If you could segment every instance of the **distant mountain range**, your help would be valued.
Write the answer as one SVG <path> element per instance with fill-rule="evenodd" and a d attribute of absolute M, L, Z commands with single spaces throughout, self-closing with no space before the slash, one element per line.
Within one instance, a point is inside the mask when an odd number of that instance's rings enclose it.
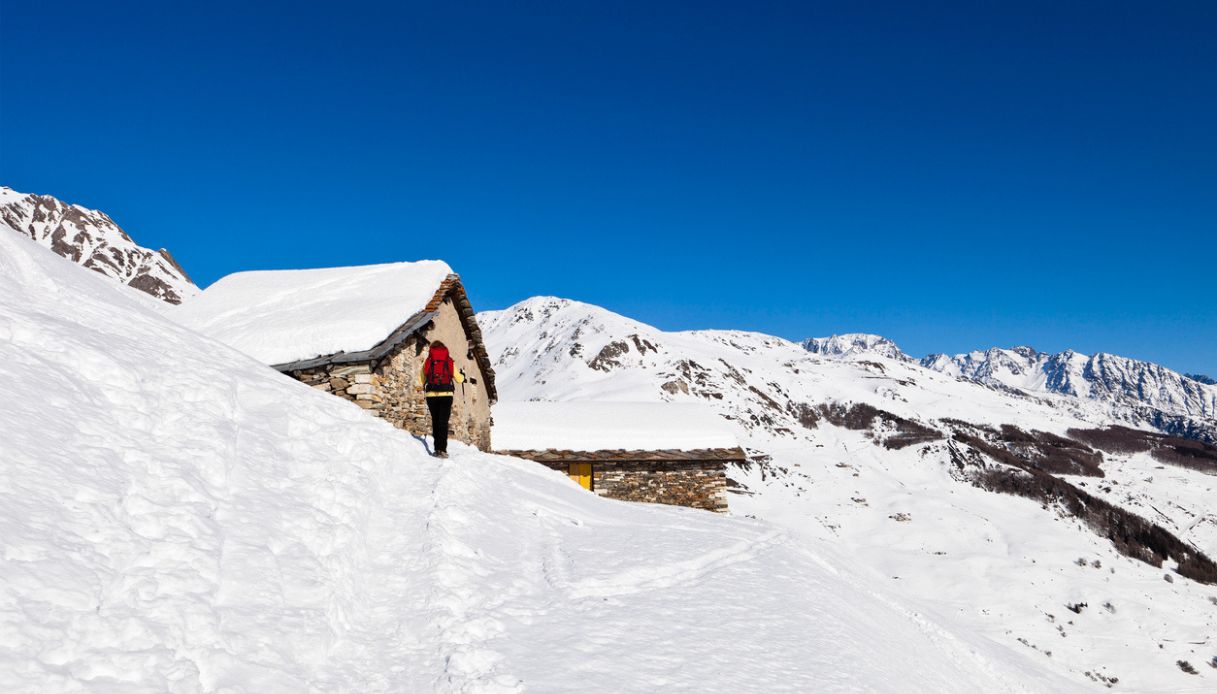
<path fill-rule="evenodd" d="M 7 187 L 0 187 L 0 226 L 6 226 L 82 266 L 100 273 L 170 304 L 179 304 L 199 291 L 181 266 L 165 248 L 155 251 L 138 245 L 105 213 L 80 206 L 65 203 L 52 196 L 20 193 Z"/>
<path fill-rule="evenodd" d="M 1045 354 L 1030 347 L 996 348 L 956 355 L 934 354 L 918 360 L 908 355 L 893 341 L 875 334 L 853 333 L 806 339 L 799 345 L 811 354 L 841 360 L 890 359 L 1013 393 L 1065 395 L 1102 406 L 1106 418 L 1210 442 L 1217 440 L 1217 384 L 1208 376 L 1181 374 L 1156 364 L 1104 353 L 1089 356 L 1072 351 Z M 63 202 L 53 196 L 22 193 L 0 186 L 0 226 L 6 226 L 78 264 L 170 304 L 178 304 L 199 292 L 180 264 L 164 248 L 154 251 L 138 244 L 106 213 Z M 518 309 L 551 311 L 560 306 L 568 313 L 571 303 L 540 298 L 521 303 Z M 606 372 L 619 357 L 610 349 L 591 360 L 591 368 Z M 636 333 L 653 329 L 635 322 Z"/>
<path fill-rule="evenodd" d="M 955 355 L 935 354 L 916 360 L 906 354 L 891 340 L 872 334 L 845 334 L 805 340 L 802 344 L 809 352 L 832 358 L 855 359 L 879 356 L 920 365 L 938 372 L 1001 389 L 1030 394 L 1049 393 L 1071 396 L 1108 405 L 1114 418 L 1138 425 L 1146 425 L 1171 434 L 1193 437 L 1210 441 L 1217 437 L 1217 422 L 1205 421 L 1217 419 L 1217 387 L 1207 377 L 1181 374 L 1160 365 L 1106 353 L 1086 355 L 1070 350 L 1057 353 L 1042 353 L 1030 347 L 996 348 Z"/>

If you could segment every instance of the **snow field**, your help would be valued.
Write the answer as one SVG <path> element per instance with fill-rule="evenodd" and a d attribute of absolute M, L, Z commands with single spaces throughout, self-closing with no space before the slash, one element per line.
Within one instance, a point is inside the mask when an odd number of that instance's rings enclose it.
<path fill-rule="evenodd" d="M 459 445 L 446 463 L 428 458 L 421 443 L 341 400 L 309 389 L 216 342 L 179 327 L 117 287 L 16 236 L 0 235 L 0 359 L 4 396 L 0 401 L 0 690 L 7 692 L 301 692 L 720 691 L 1037 692 L 1069 689 L 985 640 L 951 635 L 929 616 L 897 606 L 876 583 L 851 579 L 770 524 L 682 509 L 612 502 L 585 493 L 563 476 L 531 463 L 482 454 Z"/>
<path fill-rule="evenodd" d="M 1003 424 L 1056 433 L 1114 423 L 1108 405 L 1055 394 L 1021 397 L 878 354 L 860 352 L 843 359 L 823 358 L 780 338 L 735 331 L 664 332 L 594 306 L 539 296 L 503 311 L 479 314 L 504 399 L 662 401 L 707 403 L 733 425 L 742 445 L 773 457 L 769 464 L 734 469 L 729 473 L 747 492 L 730 496 L 732 514 L 763 518 L 820 556 L 836 556 L 832 563 L 846 581 L 876 585 L 875 594 L 926 616 L 960 639 L 978 638 L 1005 646 L 1028 667 L 1060 673 L 1085 690 L 1107 690 L 1103 677 L 1118 677 L 1117 692 L 1209 691 L 1215 674 L 1205 664 L 1217 655 L 1217 589 L 1175 576 L 1166 582 L 1170 567 L 1157 568 L 1119 554 L 1107 539 L 1035 501 L 983 491 L 955 477 L 946 441 L 890 451 L 870 437 L 873 432 L 842 429 L 821 418 L 808 428 L 790 413 L 802 404 L 862 403 L 934 426 L 949 417 L 996 427 Z M 1212 556 L 1217 554 L 1217 517 L 1211 507 L 1217 477 L 1160 463 L 1143 454 L 1105 457 L 1106 478 L 1068 478 L 1071 483 L 1158 523 Z M 612 344 L 619 354 L 608 370 L 590 368 L 588 362 Z M 689 385 L 690 393 L 662 387 L 678 378 Z M 1200 674 L 1183 673 L 1176 661 L 1190 662 Z M 1077 614 L 1066 606 L 1088 604 Z"/>

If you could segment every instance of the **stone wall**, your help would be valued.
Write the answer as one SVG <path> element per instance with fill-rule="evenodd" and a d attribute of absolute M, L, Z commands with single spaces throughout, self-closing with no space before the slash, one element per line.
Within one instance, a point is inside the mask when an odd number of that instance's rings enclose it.
<path fill-rule="evenodd" d="M 449 430 L 450 437 L 489 452 L 491 441 L 490 399 L 486 381 L 475 358 L 456 309 L 450 298 L 444 300 L 431 324 L 421 332 L 409 337 L 379 363 L 340 364 L 289 372 L 291 376 L 315 388 L 338 395 L 362 407 L 371 414 L 385 419 L 397 427 L 419 436 L 430 436 L 431 424 L 423 393 L 417 381 L 425 360 L 428 344 L 439 339 L 448 347 L 457 369 L 463 369 L 468 381 L 456 386 Z"/>
<path fill-rule="evenodd" d="M 685 462 L 592 462 L 592 488 L 594 493 L 610 498 L 629 501 L 678 505 L 724 513 L 728 510 L 725 463 L 709 461 L 689 461 Z M 569 464 L 545 462 L 547 466 L 564 473 L 568 472 Z"/>

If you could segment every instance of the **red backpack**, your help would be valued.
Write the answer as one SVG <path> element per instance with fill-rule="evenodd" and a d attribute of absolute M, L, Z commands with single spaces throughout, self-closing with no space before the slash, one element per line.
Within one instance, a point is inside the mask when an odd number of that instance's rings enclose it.
<path fill-rule="evenodd" d="M 430 391 L 453 391 L 453 362 L 446 347 L 431 346 L 424 369 L 426 385 L 426 389 Z"/>

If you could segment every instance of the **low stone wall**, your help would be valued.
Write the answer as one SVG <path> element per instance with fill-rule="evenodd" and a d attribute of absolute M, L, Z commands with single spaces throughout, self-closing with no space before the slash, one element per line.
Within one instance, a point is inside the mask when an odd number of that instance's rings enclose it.
<path fill-rule="evenodd" d="M 600 495 L 621 500 L 679 505 L 719 512 L 727 512 L 725 465 L 712 462 L 666 463 L 638 462 L 634 463 L 593 464 L 593 491 Z"/>
<path fill-rule="evenodd" d="M 686 506 L 716 512 L 728 511 L 725 463 L 708 461 L 668 462 L 592 462 L 592 491 L 601 496 L 628 501 Z M 569 463 L 541 462 L 546 466 L 566 474 L 569 470 Z"/>

